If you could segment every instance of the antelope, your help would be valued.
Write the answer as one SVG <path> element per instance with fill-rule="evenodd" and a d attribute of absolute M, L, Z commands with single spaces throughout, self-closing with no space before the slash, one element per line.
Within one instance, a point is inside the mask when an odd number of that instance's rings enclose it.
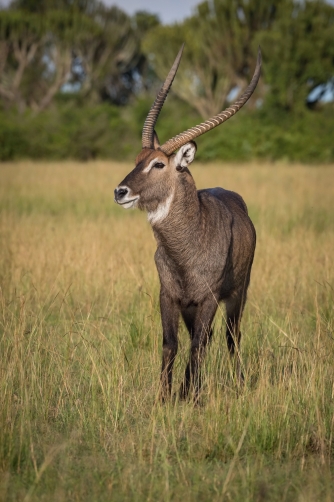
<path fill-rule="evenodd" d="M 181 399 L 186 399 L 191 390 L 197 399 L 201 387 L 200 368 L 213 331 L 212 324 L 220 301 L 226 304 L 226 335 L 228 350 L 237 367 L 238 382 L 242 383 L 243 379 L 239 356 L 239 349 L 241 337 L 240 324 L 245 303 L 256 244 L 256 233 L 242 197 L 236 193 L 219 187 L 197 190 L 194 180 L 188 168 L 194 159 L 197 147 L 194 139 L 223 123 L 240 110 L 255 90 L 261 71 L 261 53 L 259 48 L 255 72 L 249 85 L 239 99 L 231 106 L 208 120 L 179 134 L 161 145 L 155 130 L 155 125 L 178 68 L 183 50 L 182 46 L 169 73 L 154 102 L 145 121 L 142 132 L 142 149 L 136 158 L 134 168 L 114 190 L 114 201 L 126 209 L 136 207 L 146 211 L 157 243 L 155 260 L 160 282 L 160 309 L 163 335 L 162 344 L 162 363 L 160 383 L 160 398 L 163 402 L 171 396 L 173 364 L 178 351 L 178 331 L 180 312 L 190 336 L 191 343 L 189 360 L 179 394 Z"/>

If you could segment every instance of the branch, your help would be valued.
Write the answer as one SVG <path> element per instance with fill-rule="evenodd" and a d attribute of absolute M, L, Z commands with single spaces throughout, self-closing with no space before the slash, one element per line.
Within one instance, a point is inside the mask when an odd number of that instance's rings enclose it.
<path fill-rule="evenodd" d="M 32 42 L 29 48 L 27 41 L 23 40 L 21 48 L 19 43 L 16 39 L 13 43 L 14 55 L 19 64 L 12 83 L 13 87 L 17 90 L 21 83 L 23 77 L 24 71 L 35 55 L 41 41 L 39 42 Z"/>
<path fill-rule="evenodd" d="M 0 79 L 4 71 L 4 69 L 6 65 L 7 60 L 9 51 L 9 45 L 6 41 L 2 40 L 1 42 L 0 40 Z"/>
<path fill-rule="evenodd" d="M 40 112 L 49 106 L 54 96 L 59 90 L 66 81 L 67 80 L 71 65 L 71 53 L 67 50 L 62 54 L 56 47 L 55 52 L 55 66 L 57 70 L 55 79 L 53 83 L 49 88 L 39 103 L 35 102 L 35 114 Z"/>
<path fill-rule="evenodd" d="M 14 101 L 15 99 L 15 94 L 7 89 L 0 85 L 0 95 L 4 97 L 5 98 L 10 101 Z"/>

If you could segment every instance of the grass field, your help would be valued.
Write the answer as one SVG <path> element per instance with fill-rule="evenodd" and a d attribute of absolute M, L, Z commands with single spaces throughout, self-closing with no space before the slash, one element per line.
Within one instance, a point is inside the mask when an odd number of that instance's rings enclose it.
<path fill-rule="evenodd" d="M 200 406 L 179 402 L 160 405 L 157 401 L 161 351 L 161 332 L 158 305 L 158 280 L 153 259 L 155 241 L 145 215 L 137 210 L 124 211 L 113 203 L 113 190 L 132 166 L 110 162 L 36 164 L 26 163 L 0 165 L 0 501 L 224 501 L 334 501 L 334 166 L 312 167 L 293 165 L 195 165 L 192 171 L 199 187 L 220 186 L 238 191 L 245 199 L 257 230 L 258 240 L 248 302 L 243 320 L 242 360 L 246 379 L 244 390 L 238 393 L 229 361 L 222 325 L 223 310 L 217 314 L 215 335 L 205 363 L 203 395 Z M 179 354 L 176 363 L 174 385 L 179 386 L 190 346 L 185 329 L 181 325 Z"/>

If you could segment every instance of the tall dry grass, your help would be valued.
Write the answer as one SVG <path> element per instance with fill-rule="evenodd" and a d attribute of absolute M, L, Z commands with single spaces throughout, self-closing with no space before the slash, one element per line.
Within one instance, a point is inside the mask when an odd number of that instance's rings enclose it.
<path fill-rule="evenodd" d="M 196 408 L 190 403 L 156 404 L 160 364 L 161 333 L 158 306 L 158 281 L 153 260 L 155 243 L 144 213 L 122 210 L 113 203 L 113 189 L 132 166 L 110 162 L 37 164 L 25 163 L 0 165 L 0 373 L 0 500 L 265 500 L 294 501 L 333 500 L 334 365 L 334 288 L 334 168 L 291 165 L 195 165 L 192 171 L 199 187 L 220 186 L 238 191 L 246 201 L 257 230 L 258 242 L 248 301 L 243 321 L 242 360 L 246 377 L 245 389 L 238 395 L 227 353 L 222 327 L 223 309 L 217 313 L 215 336 L 205 363 L 202 405 Z M 179 355 L 176 363 L 175 388 L 181 381 L 189 346 L 186 330 L 181 326 Z"/>

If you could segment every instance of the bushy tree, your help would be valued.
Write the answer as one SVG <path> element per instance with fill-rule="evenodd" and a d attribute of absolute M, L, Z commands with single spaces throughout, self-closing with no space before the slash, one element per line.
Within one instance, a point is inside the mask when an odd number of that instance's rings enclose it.
<path fill-rule="evenodd" d="M 289 111 L 295 110 L 300 111 L 305 109 L 308 96 L 312 90 L 319 86 L 324 85 L 334 76 L 334 6 L 320 0 L 306 0 L 302 2 L 295 2 L 287 0 L 277 9 L 277 18 L 271 30 L 261 30 L 258 35 L 263 51 L 265 60 L 264 75 L 266 82 L 269 86 L 270 91 L 267 96 L 267 102 L 270 107 L 274 106 Z"/>
<path fill-rule="evenodd" d="M 28 107 L 38 112 L 49 106 L 57 92 L 68 82 L 68 89 L 77 89 L 88 98 L 99 100 L 107 99 L 118 104 L 126 103 L 133 92 L 143 63 L 143 57 L 140 48 L 139 30 L 133 26 L 133 21 L 121 10 L 115 7 L 108 8 L 93 0 L 37 0 L 16 0 L 9 9 L 0 11 L 0 97 L 6 107 L 14 105 L 21 111 Z M 141 20 L 141 33 L 145 30 L 143 14 Z"/>
<path fill-rule="evenodd" d="M 143 47 L 160 78 L 164 78 L 167 74 L 172 61 L 184 41 L 186 46 L 178 76 L 173 86 L 173 90 L 183 99 L 189 102 L 204 117 L 218 113 L 227 103 L 227 99 L 233 89 L 235 95 L 242 92 L 249 81 L 255 66 L 257 51 L 256 36 L 259 30 L 268 29 L 272 26 L 276 16 L 276 9 L 275 4 L 280 4 L 282 0 L 207 0 L 198 5 L 194 15 L 182 23 L 171 26 L 159 26 L 147 33 Z M 261 84 L 257 93 L 261 92 Z"/>
<path fill-rule="evenodd" d="M 253 99 L 253 105 L 259 97 L 271 106 L 275 106 L 285 109 L 305 108 L 307 96 L 313 88 L 327 82 L 334 74 L 333 44 L 334 28 L 334 7 L 322 0 L 306 0 L 302 2 L 295 0 L 206 0 L 198 5 L 194 15 L 182 23 L 169 26 L 159 26 L 148 32 L 143 47 L 159 77 L 164 79 L 181 44 L 185 41 L 186 47 L 181 65 L 172 90 L 189 103 L 204 117 L 218 113 L 225 105 L 234 90 L 234 98 L 243 91 L 249 81 L 255 66 L 258 45 L 261 44 L 263 55 L 263 74 Z"/>

